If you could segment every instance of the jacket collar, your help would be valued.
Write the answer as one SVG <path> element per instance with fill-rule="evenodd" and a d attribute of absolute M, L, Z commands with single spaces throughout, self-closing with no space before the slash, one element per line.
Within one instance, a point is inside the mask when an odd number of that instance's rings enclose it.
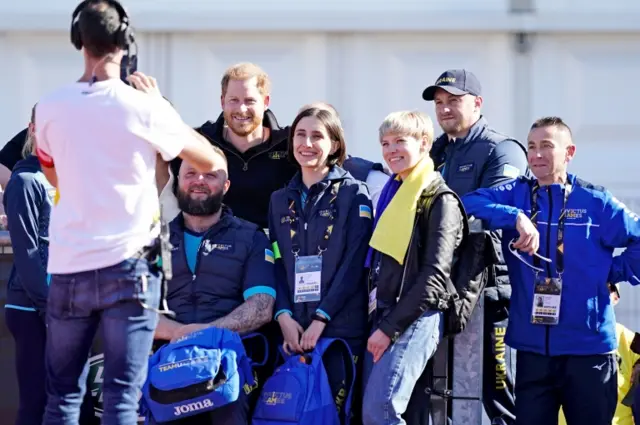
<path fill-rule="evenodd" d="M 234 217 L 232 210 L 227 206 L 223 205 L 220 219 L 211 227 L 204 233 L 210 233 L 212 230 L 225 228 L 230 226 L 232 221 Z M 170 232 L 173 236 L 173 234 L 183 234 L 186 230 L 183 213 L 181 212 L 176 217 L 170 224 Z"/>
<path fill-rule="evenodd" d="M 455 143 L 465 144 L 472 141 L 476 138 L 488 127 L 488 123 L 486 119 L 481 115 L 477 122 L 471 127 L 466 137 L 458 139 L 458 138 L 455 139 Z M 448 141 L 448 137 L 446 140 Z"/>
<path fill-rule="evenodd" d="M 346 170 L 335 164 L 330 170 L 327 176 L 321 181 L 313 185 L 309 190 L 318 191 L 322 191 L 324 190 L 336 181 L 343 180 L 348 174 Z M 290 181 L 287 187 L 289 191 L 292 191 L 298 193 L 304 189 L 304 185 L 302 181 L 301 171 L 298 171 Z"/>
<path fill-rule="evenodd" d="M 17 162 L 14 166 L 12 172 L 15 173 L 19 171 L 27 171 L 34 172 L 41 171 L 41 166 L 38 159 L 35 155 L 32 154 Z"/>

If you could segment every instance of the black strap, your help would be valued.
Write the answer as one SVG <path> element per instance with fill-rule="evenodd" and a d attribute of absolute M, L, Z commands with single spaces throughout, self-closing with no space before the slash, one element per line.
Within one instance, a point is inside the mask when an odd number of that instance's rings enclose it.
<path fill-rule="evenodd" d="M 339 181 L 332 184 L 330 193 L 329 210 L 330 211 L 329 222 L 325 230 L 323 237 L 318 246 L 318 255 L 321 255 L 327 249 L 330 237 L 333 230 L 333 225 L 337 212 L 335 207 L 335 203 L 340 187 L 340 181 Z M 297 257 L 300 251 L 299 235 L 300 231 L 300 218 L 296 210 L 295 200 L 291 200 L 289 207 L 289 212 L 290 218 L 289 222 L 290 226 L 290 232 L 292 247 L 292 251 L 295 257 Z"/>
<path fill-rule="evenodd" d="M 460 197 L 456 193 L 449 189 L 444 189 L 440 187 L 435 194 L 424 199 L 423 208 L 427 209 L 427 217 L 426 222 L 428 223 L 430 219 L 431 209 L 432 205 L 435 203 L 436 199 L 445 194 L 449 194 L 456 198 L 458 206 L 463 218 L 463 239 L 459 246 L 462 247 L 467 241 L 470 233 L 468 217 L 462 201 Z M 454 284 L 451 275 L 445 282 L 447 293 L 454 300 L 458 299 L 459 297 L 458 291 Z M 449 303 L 451 300 L 443 300 L 444 303 Z M 447 305 L 443 305 L 439 308 L 445 309 Z M 423 232 L 427 235 L 427 228 Z"/>
<path fill-rule="evenodd" d="M 570 195 L 572 188 L 571 184 L 567 182 L 564 187 L 563 203 L 558 222 L 558 234 L 556 248 L 556 271 L 560 276 L 564 271 L 564 228 L 566 216 L 566 207 L 569 195 Z M 538 228 L 538 216 L 540 212 L 537 204 L 538 196 L 538 192 L 540 188 L 539 184 L 536 180 L 533 184 L 531 191 L 531 215 L 530 219 L 536 229 Z M 536 268 L 541 268 L 540 263 L 540 257 L 533 255 L 533 263 Z M 551 222 L 549 222 L 547 226 L 551 226 Z M 550 208 L 552 206 L 550 202 Z"/>

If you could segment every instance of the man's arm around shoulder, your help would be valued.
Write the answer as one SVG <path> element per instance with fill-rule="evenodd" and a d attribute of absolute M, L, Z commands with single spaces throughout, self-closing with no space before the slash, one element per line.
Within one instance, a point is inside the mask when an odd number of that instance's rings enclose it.
<path fill-rule="evenodd" d="M 491 230 L 504 229 L 515 229 L 517 221 L 518 214 L 522 212 L 521 206 L 515 205 L 515 192 L 521 189 L 520 185 L 527 184 L 522 178 L 518 178 L 495 188 L 485 188 L 474 191 L 467 194 L 462 197 L 464 207 L 468 215 L 477 218 L 482 219 Z"/>

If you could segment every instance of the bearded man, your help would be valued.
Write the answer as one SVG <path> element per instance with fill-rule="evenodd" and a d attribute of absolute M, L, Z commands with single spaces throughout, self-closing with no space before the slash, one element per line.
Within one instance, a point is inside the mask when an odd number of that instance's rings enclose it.
<path fill-rule="evenodd" d="M 172 187 L 180 210 L 179 214 L 170 224 L 172 251 L 173 278 L 168 284 L 167 302 L 169 307 L 176 315 L 173 320 L 161 315 L 155 334 L 156 340 L 171 341 L 195 331 L 210 327 L 225 328 L 243 335 L 257 330 L 272 319 L 275 297 L 274 256 L 266 236 L 257 225 L 234 216 L 230 209 L 222 202 L 230 186 L 225 155 L 220 149 L 213 147 L 218 154 L 213 168 L 208 173 L 200 173 L 187 162 L 182 162 Z M 249 395 L 243 392 L 239 400 L 215 410 L 188 418 L 189 423 L 206 424 L 221 423 L 239 425 L 248 423 Z M 253 347 L 246 347 L 250 355 Z"/>

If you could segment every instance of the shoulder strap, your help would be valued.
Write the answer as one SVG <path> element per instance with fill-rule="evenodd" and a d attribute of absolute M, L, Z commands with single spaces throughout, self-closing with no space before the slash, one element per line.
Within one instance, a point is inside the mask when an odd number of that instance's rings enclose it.
<path fill-rule="evenodd" d="M 425 193 L 423 195 L 420 199 L 421 207 L 427 211 L 425 226 L 426 224 L 427 226 L 430 219 L 431 209 L 432 206 L 438 198 L 446 194 L 449 194 L 455 197 L 459 208 L 463 218 L 463 238 L 460 246 L 463 246 L 466 242 L 470 232 L 467 213 L 459 196 L 449 188 L 443 184 L 440 184 L 434 191 Z M 445 283 L 450 295 L 455 296 L 458 292 L 451 278 L 448 278 Z"/>
<path fill-rule="evenodd" d="M 355 366 L 351 349 L 345 340 L 338 338 L 320 338 L 315 347 L 314 353 L 323 356 L 326 351 L 331 347 L 335 345 L 341 345 L 342 360 L 343 360 L 345 375 L 345 381 L 347 385 L 347 397 L 345 401 L 344 418 L 340 418 L 340 423 L 349 423 L 346 419 L 350 418 L 351 412 L 351 406 L 353 394 L 353 390 L 355 385 Z"/>
<path fill-rule="evenodd" d="M 256 338 L 262 343 L 264 351 L 264 356 L 262 362 L 257 362 L 252 358 L 251 360 L 252 366 L 264 366 L 268 360 L 269 350 L 269 346 L 267 338 L 263 334 L 256 332 L 241 336 L 243 342 L 250 339 Z"/>

